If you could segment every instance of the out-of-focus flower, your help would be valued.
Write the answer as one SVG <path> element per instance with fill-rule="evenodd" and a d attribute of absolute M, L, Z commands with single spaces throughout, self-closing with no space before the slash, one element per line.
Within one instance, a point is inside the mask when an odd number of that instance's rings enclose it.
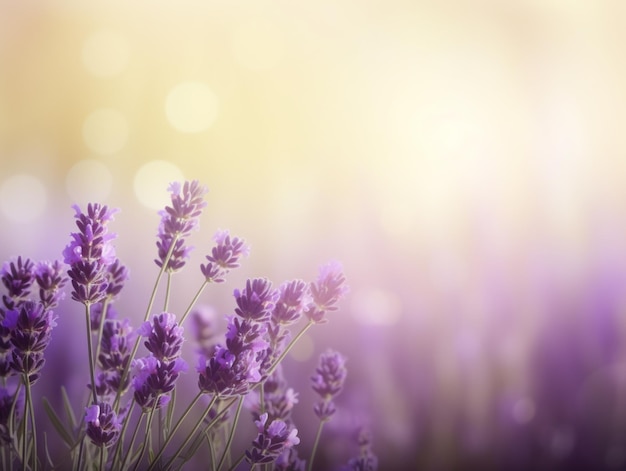
<path fill-rule="evenodd" d="M 10 391 L 8 388 L 0 387 L 0 443 L 10 443 L 12 439 L 9 433 L 9 422 L 13 414 L 14 422 L 20 422 L 24 408 L 24 389 L 20 388 L 16 395 L 16 391 Z"/>
<path fill-rule="evenodd" d="M 13 309 L 27 299 L 30 294 L 31 287 L 35 279 L 35 272 L 34 263 L 29 259 L 20 257 L 13 261 L 4 263 L 0 272 L 0 279 L 7 290 L 7 294 L 3 295 L 3 302 L 6 309 Z"/>
<path fill-rule="evenodd" d="M 272 314 L 272 322 L 278 325 L 288 325 L 298 321 L 311 300 L 308 287 L 304 281 L 295 279 L 282 284 L 279 289 L 279 296 Z"/>
<path fill-rule="evenodd" d="M 146 321 L 138 330 L 139 335 L 148 337 L 144 344 L 149 351 L 159 360 L 166 363 L 170 362 L 177 358 L 181 355 L 181 348 L 184 340 L 183 335 L 183 328 L 177 324 L 175 314 L 165 312 L 153 316 L 152 322 Z"/>
<path fill-rule="evenodd" d="M 357 436 L 357 440 L 360 452 L 358 456 L 352 458 L 348 461 L 347 465 L 342 468 L 342 471 L 376 471 L 378 468 L 378 457 L 373 453 L 371 445 L 371 435 L 369 430 L 364 427 L 360 427 Z"/>
<path fill-rule="evenodd" d="M 100 404 L 87 407 L 85 411 L 85 420 L 87 424 L 86 434 L 95 445 L 103 447 L 109 447 L 115 444 L 119 436 L 122 426 L 121 422 L 115 412 L 109 404 L 101 402 Z"/>
<path fill-rule="evenodd" d="M 198 353 L 206 355 L 210 355 L 215 345 L 215 338 L 217 334 L 214 323 L 215 313 L 211 308 L 204 306 L 194 309 L 191 313 L 191 326 L 193 334 L 193 338 L 198 347 Z"/>
<path fill-rule="evenodd" d="M 101 384 L 105 389 L 96 392 L 100 395 L 120 392 L 124 392 L 127 388 L 129 384 L 129 379 L 127 375 L 123 384 L 122 381 L 123 374 L 130 360 L 130 355 L 135 334 L 128 320 L 107 319 L 103 327 L 100 351 L 98 357 L 98 362 L 102 372 L 98 377 L 96 382 Z"/>
<path fill-rule="evenodd" d="M 229 271 L 240 266 L 239 262 L 240 256 L 247 256 L 249 253 L 249 249 L 244 240 L 237 237 L 231 237 L 228 231 L 218 231 L 214 237 L 216 244 L 212 249 L 211 254 L 206 256 L 208 264 L 201 264 L 201 270 L 207 282 L 212 282 L 219 283 L 225 281 L 225 277 Z"/>
<path fill-rule="evenodd" d="M 298 457 L 298 453 L 295 447 L 290 447 L 282 452 L 276 460 L 274 466 L 274 471 L 305 471 L 306 461 Z"/>
<path fill-rule="evenodd" d="M 310 290 L 312 302 L 309 306 L 305 313 L 312 321 L 319 324 L 326 322 L 325 316 L 326 312 L 338 310 L 336 305 L 341 298 L 348 290 L 343 272 L 343 269 L 340 263 L 333 261 L 321 267 L 316 282 L 310 283 Z"/>
<path fill-rule="evenodd" d="M 65 263 L 70 266 L 68 274 L 72 282 L 73 289 L 72 294 L 73 299 L 84 304 L 93 304 L 102 300 L 107 295 L 108 279 L 108 266 L 115 261 L 115 252 L 111 242 L 115 235 L 107 232 L 107 224 L 111 221 L 116 210 L 112 210 L 107 207 L 96 203 L 88 205 L 87 213 L 83 213 L 77 205 L 73 206 L 76 212 L 75 216 L 78 232 L 71 233 L 72 240 L 66 247 L 63 253 Z"/>
<path fill-rule="evenodd" d="M 157 243 L 158 257 L 154 262 L 161 268 L 170 254 L 165 270 L 169 272 L 179 271 L 185 264 L 191 248 L 186 245 L 185 238 L 189 236 L 192 230 L 197 228 L 202 210 L 206 205 L 203 196 L 207 191 L 206 187 L 202 186 L 197 180 L 184 182 L 182 186 L 177 182 L 171 183 L 168 189 L 171 194 L 171 206 L 166 206 L 164 210 L 160 211 L 161 221 L 159 226 Z"/>
<path fill-rule="evenodd" d="M 256 439 L 252 443 L 252 447 L 245 452 L 247 461 L 253 464 L 261 464 L 274 462 L 285 450 L 299 444 L 300 440 L 297 436 L 297 429 L 289 426 L 288 424 L 281 420 L 268 421 L 268 414 L 264 412 L 255 423 L 259 432 Z"/>
<path fill-rule="evenodd" d="M 39 298 L 45 309 L 54 309 L 64 297 L 65 293 L 61 291 L 68 279 L 64 272 L 64 266 L 60 261 L 56 260 L 52 262 L 43 261 L 38 263 L 34 271 L 35 279 L 39 289 Z"/>
<path fill-rule="evenodd" d="M 314 375 L 311 377 L 312 389 L 323 399 L 315 405 L 314 410 L 317 416 L 322 420 L 327 420 L 334 414 L 336 409 L 333 400 L 336 395 L 342 390 L 347 374 L 347 370 L 345 366 L 346 360 L 340 353 L 330 350 L 320 355 L 319 364 Z"/>
<path fill-rule="evenodd" d="M 255 420 L 260 419 L 261 411 L 267 412 L 269 421 L 279 419 L 289 423 L 291 420 L 291 413 L 293 408 L 298 402 L 298 394 L 292 388 L 288 386 L 283 374 L 281 365 L 279 364 L 272 374 L 262 384 L 263 392 L 262 396 L 255 391 L 252 391 L 249 396 L 253 396 L 250 401 L 250 408 Z M 261 397 L 263 398 L 263 404 L 260 403 Z"/>

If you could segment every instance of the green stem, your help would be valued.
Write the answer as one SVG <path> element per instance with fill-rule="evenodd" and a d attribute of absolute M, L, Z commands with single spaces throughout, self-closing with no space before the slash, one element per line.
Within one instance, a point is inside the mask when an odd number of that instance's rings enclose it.
<path fill-rule="evenodd" d="M 145 314 L 143 322 L 148 321 L 154 302 L 160 281 L 170 260 L 172 254 L 176 243 L 179 237 L 178 233 L 173 239 L 170 247 L 164 261 L 161 266 L 153 287 Z M 124 383 L 129 373 L 130 367 L 139 347 L 142 338 L 138 336 L 135 341 L 129 360 L 122 374 L 120 385 Z M 117 410 L 121 396 L 121 389 L 118 389 L 114 403 L 114 409 Z"/>
<path fill-rule="evenodd" d="M 142 412 L 138 420 L 135 428 L 129 445 L 128 452 L 123 456 L 121 464 L 119 469 L 123 471 L 127 458 L 133 454 L 133 449 L 136 437 L 142 421 L 145 413 L 142 409 Z M 116 450 L 116 456 L 114 460 L 115 462 L 117 459 L 117 455 L 119 451 L 123 446 L 123 438 L 128 422 L 126 422 L 119 439 L 118 443 L 119 445 Z"/>
<path fill-rule="evenodd" d="M 31 426 L 31 430 L 33 443 L 33 448 L 32 452 L 33 458 L 33 470 L 37 471 L 37 444 L 36 425 L 32 395 L 30 383 L 29 379 L 26 375 L 25 380 L 26 397 L 28 403 Z"/>
<path fill-rule="evenodd" d="M 168 311 L 168 308 L 171 290 L 171 286 L 172 272 L 168 270 L 167 275 L 166 284 L 166 288 L 164 300 L 164 306 L 163 311 L 166 312 Z"/>
<path fill-rule="evenodd" d="M 317 431 L 314 443 L 312 450 L 311 457 L 309 461 L 308 467 L 308 471 L 312 471 L 313 467 L 313 464 L 317 449 L 321 435 L 322 430 L 324 425 L 326 421 L 325 420 L 321 420 L 319 425 Z"/>
<path fill-rule="evenodd" d="M 105 448 L 104 446 L 100 446 L 99 461 L 99 466 L 98 470 L 100 471 L 104 471 L 104 464 Z"/>
<path fill-rule="evenodd" d="M 133 469 L 135 471 L 137 470 L 142 460 L 146 450 L 147 444 L 150 440 L 151 434 L 151 425 L 155 410 L 158 404 L 160 395 L 157 395 L 154 403 L 152 408 L 148 414 L 148 418 L 146 426 L 146 438 L 143 442 L 140 454 L 135 465 Z"/>
<path fill-rule="evenodd" d="M 194 405 L 198 402 L 203 393 L 199 392 L 195 397 L 176 424 L 174 428 L 155 457 L 150 464 L 148 471 L 152 470 L 156 464 L 158 460 L 162 455 L 173 437 L 176 433 L 180 426 L 191 410 Z M 168 469 L 169 465 L 175 458 L 179 454 L 182 447 L 181 447 L 176 454 L 165 467 L 165 469 Z M 210 408 L 212 404 L 215 399 L 215 397 L 211 400 L 211 405 L 207 408 L 207 412 L 202 416 L 201 420 L 202 420 Z"/>
<path fill-rule="evenodd" d="M 89 365 L 92 391 L 93 401 L 94 405 L 98 403 L 95 385 L 95 379 L 93 359 L 93 353 L 91 333 L 90 302 L 85 304 L 86 309 L 85 310 L 86 322 L 87 334 L 88 356 Z"/>
<path fill-rule="evenodd" d="M 184 313 L 179 322 L 179 325 L 182 325 L 185 320 L 193 308 L 193 307 L 209 282 L 205 280 L 202 284 L 199 289 L 194 296 L 192 300 Z"/>
<path fill-rule="evenodd" d="M 221 471 L 220 470 L 226 457 L 229 452 L 237 425 L 243 402 L 243 396 L 241 396 L 239 401 L 235 415 L 230 433 L 222 455 L 218 464 L 217 471 Z"/>
<path fill-rule="evenodd" d="M 104 326 L 106 318 L 106 314 L 110 301 L 110 297 L 106 297 L 102 304 L 102 313 L 96 341 L 96 349 L 94 357 L 94 364 L 97 364 L 98 359 L 101 347 L 101 341 L 102 339 Z"/>
<path fill-rule="evenodd" d="M 274 372 L 277 367 L 291 350 L 295 344 L 306 332 L 314 323 L 311 319 L 301 330 L 290 342 L 285 349 L 274 363 L 269 369 L 266 374 L 266 377 L 268 377 Z"/>

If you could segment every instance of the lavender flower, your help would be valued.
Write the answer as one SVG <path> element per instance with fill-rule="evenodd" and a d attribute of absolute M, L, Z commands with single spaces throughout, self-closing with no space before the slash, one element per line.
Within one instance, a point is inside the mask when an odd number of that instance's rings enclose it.
<path fill-rule="evenodd" d="M 170 399 L 168 393 L 174 389 L 175 382 L 180 373 L 187 370 L 187 365 L 180 357 L 170 362 L 163 362 L 153 356 L 149 356 L 132 361 L 135 369 L 135 377 L 133 378 L 134 396 L 135 401 L 145 410 L 158 409 L 162 407 L 168 403 Z"/>
<path fill-rule="evenodd" d="M 347 465 L 342 468 L 342 471 L 376 471 L 378 468 L 378 460 L 376 456 L 372 451 L 371 446 L 371 434 L 366 428 L 360 427 L 357 436 L 357 440 L 360 451 L 358 456 L 350 459 Z"/>
<path fill-rule="evenodd" d="M 325 316 L 326 312 L 338 310 L 336 304 L 342 296 L 349 290 L 345 284 L 345 278 L 341 265 L 337 262 L 330 262 L 320 268 L 318 278 L 316 282 L 310 284 L 312 303 L 305 313 L 310 320 L 318 324 L 326 322 Z"/>
<path fill-rule="evenodd" d="M 96 379 L 96 392 L 100 395 L 110 394 L 125 391 L 129 384 L 129 379 L 127 376 L 122 384 L 123 374 L 129 363 L 132 346 L 135 334 L 128 320 L 109 319 L 105 321 L 103 328 L 100 351 L 98 356 L 98 360 L 101 371 Z"/>
<path fill-rule="evenodd" d="M 239 267 L 239 257 L 249 255 L 249 248 L 243 239 L 236 237 L 231 238 L 228 231 L 218 231 L 214 237 L 216 244 L 212 249 L 211 254 L 206 256 L 208 263 L 201 265 L 201 270 L 207 282 L 214 282 L 219 283 L 225 281 L 225 277 L 231 269 Z"/>
<path fill-rule="evenodd" d="M 345 365 L 346 360 L 340 353 L 329 350 L 320 356 L 319 363 L 315 374 L 311 377 L 312 389 L 321 397 L 322 401 L 317 403 L 314 408 L 314 411 L 321 421 L 326 421 L 334 414 L 336 409 L 332 399 L 342 390 L 347 375 L 347 371 Z"/>
<path fill-rule="evenodd" d="M 73 206 L 76 212 L 76 224 L 80 232 L 71 233 L 72 240 L 63 251 L 65 264 L 71 265 L 68 274 L 72 282 L 73 289 L 72 294 L 73 299 L 84 304 L 91 304 L 101 301 L 107 295 L 108 279 L 107 267 L 115 261 L 114 249 L 110 242 L 116 235 L 107 233 L 107 223 L 111 221 L 116 210 L 112 210 L 107 207 L 96 203 L 88 205 L 87 213 L 82 213 L 78 206 Z"/>
<path fill-rule="evenodd" d="M 23 260 L 21 256 L 15 261 L 4 263 L 0 272 L 0 279 L 7 290 L 7 294 L 2 296 L 4 305 L 7 309 L 13 309 L 26 300 L 30 294 L 30 290 L 35 278 L 34 264 L 30 259 L 26 258 Z"/>
<path fill-rule="evenodd" d="M 310 296 L 307 284 L 301 280 L 292 280 L 282 284 L 279 289 L 279 296 L 272 314 L 272 322 L 278 325 L 288 325 L 297 322 L 301 316 L 304 310 L 310 302 Z"/>
<path fill-rule="evenodd" d="M 45 309 L 54 309 L 64 297 L 65 293 L 61 291 L 68 279 L 63 272 L 64 268 L 60 261 L 56 260 L 53 262 L 39 262 L 34 271 L 35 279 L 39 289 L 39 298 Z"/>
<path fill-rule="evenodd" d="M 292 388 L 288 386 L 283 374 L 281 365 L 279 365 L 273 373 L 266 379 L 261 387 L 263 388 L 263 403 L 261 408 L 260 399 L 261 395 L 255 392 L 250 393 L 255 395 L 251 402 L 251 409 L 253 416 L 256 420 L 260 419 L 262 410 L 268 414 L 268 419 L 270 422 L 277 419 L 289 423 L 291 419 L 291 413 L 294 407 L 298 402 L 298 394 Z"/>
<path fill-rule="evenodd" d="M 298 453 L 295 447 L 290 447 L 282 452 L 276 460 L 274 466 L 274 471 L 305 471 L 306 461 L 299 458 Z"/>
<path fill-rule="evenodd" d="M 26 375 L 32 384 L 39 378 L 38 374 L 45 362 L 43 351 L 49 343 L 52 329 L 56 324 L 52 311 L 44 309 L 43 305 L 39 302 L 27 301 L 21 305 L 19 309 L 7 311 L 2 326 L 9 330 L 9 336 L 12 347 L 12 355 L 10 363 L 13 370 Z"/>
<path fill-rule="evenodd" d="M 103 447 L 109 447 L 115 444 L 119 436 L 122 426 L 120 419 L 109 404 L 101 402 L 99 405 L 93 405 L 86 408 L 85 413 L 85 420 L 87 424 L 87 435 L 95 445 Z"/>
<path fill-rule="evenodd" d="M 299 444 L 300 440 L 297 436 L 297 429 L 289 426 L 288 424 L 281 420 L 268 421 L 268 414 L 264 413 L 255 423 L 259 432 L 257 437 L 252 443 L 252 447 L 245 452 L 247 461 L 253 464 L 261 464 L 274 462 L 285 450 Z"/>
<path fill-rule="evenodd" d="M 107 266 L 107 283 L 106 294 L 110 302 L 113 300 L 120 294 L 125 282 L 129 279 L 129 273 L 127 268 L 116 258 L 111 264 Z"/>
<path fill-rule="evenodd" d="M 237 305 L 235 313 L 245 319 L 250 319 L 259 322 L 265 322 L 269 320 L 279 295 L 278 291 L 272 289 L 272 285 L 270 281 L 264 278 L 258 278 L 251 280 L 247 280 L 245 288 L 241 291 L 237 289 L 234 292 Z"/>
<path fill-rule="evenodd" d="M 148 337 L 144 344 L 146 347 L 155 357 L 163 362 L 167 363 L 179 357 L 181 353 L 181 349 L 183 341 L 183 328 L 176 323 L 176 319 L 174 314 L 165 312 L 154 316 L 152 322 L 145 322 L 138 330 L 139 335 Z"/>
<path fill-rule="evenodd" d="M 174 272 L 180 270 L 185 264 L 191 248 L 185 245 L 185 239 L 197 226 L 202 209 L 206 206 L 203 196 L 208 190 L 196 180 L 190 182 L 186 181 L 181 187 L 180 183 L 172 183 L 169 188 L 172 204 L 160 212 L 161 222 L 159 227 L 157 244 L 158 252 L 158 257 L 154 262 L 162 268 L 169 253 L 170 257 L 165 267 L 165 271 Z"/>
<path fill-rule="evenodd" d="M 90 312 L 90 328 L 92 332 L 97 332 L 100 328 L 101 322 L 114 319 L 119 315 L 113 305 L 107 302 L 98 302 L 91 307 Z M 103 314 L 103 308 L 104 310 L 106 305 L 106 313 Z"/>
<path fill-rule="evenodd" d="M 215 345 L 216 331 L 214 327 L 214 322 L 215 312 L 210 308 L 204 307 L 194 309 L 191 313 L 191 323 L 194 340 L 198 347 L 198 352 L 207 356 L 211 354 Z"/>
<path fill-rule="evenodd" d="M 16 392 L 3 387 L 0 387 L 0 443 L 10 443 L 12 439 L 9 433 L 9 426 L 12 414 L 16 423 L 20 421 L 24 407 L 24 390 L 20 388 L 16 398 Z"/>
<path fill-rule="evenodd" d="M 211 357 L 200 356 L 197 368 L 199 374 L 198 385 L 202 392 L 209 393 L 223 397 L 242 395 L 246 394 L 253 384 L 258 383 L 262 378 L 260 370 L 261 364 L 255 352 L 249 348 L 235 355 L 226 348 L 218 345 Z"/>

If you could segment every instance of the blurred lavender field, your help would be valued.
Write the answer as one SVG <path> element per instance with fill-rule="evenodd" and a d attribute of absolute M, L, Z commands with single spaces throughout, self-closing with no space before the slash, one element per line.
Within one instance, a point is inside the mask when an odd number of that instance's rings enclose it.
<path fill-rule="evenodd" d="M 231 292 L 249 277 L 267 276 L 277 284 L 290 278 L 314 279 L 318 265 L 332 258 L 342 261 L 351 291 L 329 323 L 310 332 L 286 360 L 285 373 L 301 399 L 294 411 L 305 457 L 316 433 L 309 380 L 320 353 L 330 346 L 348 356 L 348 386 L 336 400 L 341 409 L 325 428 L 315 467 L 328 470 L 357 452 L 349 435 L 360 422 L 370 426 L 381 470 L 563 469 L 626 470 L 626 141 L 626 60 L 619 45 L 626 43 L 626 8 L 619 2 L 455 0 L 311 2 L 295 1 L 195 2 L 92 2 L 88 8 L 71 2 L 18 4 L 0 1 L 0 260 L 20 255 L 41 259 L 58 258 L 73 228 L 71 204 L 99 201 L 122 210 L 112 224 L 119 258 L 130 267 L 131 278 L 116 308 L 139 323 L 155 277 L 157 210 L 166 203 L 168 182 L 196 178 L 209 187 L 208 204 L 191 244 L 196 247 L 186 270 L 174 279 L 173 311 L 184 309 L 201 281 L 200 265 L 220 227 L 245 238 L 252 246 L 251 256 L 226 284 L 207 289 L 199 302 L 214 310 L 219 328 L 235 306 Z M 59 383 L 81 389 L 88 378 L 81 307 L 67 300 L 62 305 L 35 400 L 45 396 L 59 406 Z M 196 374 L 181 378 L 195 395 Z M 184 346 L 189 364 L 195 364 L 193 344 Z M 236 438 L 240 447 L 251 437 L 244 433 Z"/>

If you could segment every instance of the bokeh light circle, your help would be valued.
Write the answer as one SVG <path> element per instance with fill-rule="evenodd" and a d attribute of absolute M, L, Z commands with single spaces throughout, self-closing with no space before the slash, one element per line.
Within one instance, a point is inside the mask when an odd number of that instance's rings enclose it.
<path fill-rule="evenodd" d="M 106 108 L 100 108 L 88 115 L 83 125 L 83 137 L 86 144 L 90 149 L 102 155 L 111 155 L 121 150 L 127 142 L 129 134 L 129 127 L 126 117 L 120 112 L 114 109 Z"/>
<path fill-rule="evenodd" d="M 78 162 L 69 170 L 66 179 L 66 188 L 67 192 L 74 201 L 79 203 L 88 202 L 102 202 L 108 197 L 111 191 L 113 179 L 110 171 L 106 165 L 94 159 L 86 159 Z"/>
<path fill-rule="evenodd" d="M 119 32 L 110 30 L 98 30 L 90 35 L 84 42 L 82 50 L 82 60 L 85 67 L 93 76 L 104 78 L 113 77 L 120 74 L 127 66 L 130 56 L 130 50 L 127 39 Z"/>
<path fill-rule="evenodd" d="M 165 106 L 166 115 L 169 122 L 173 127 L 179 131 L 186 133 L 198 133 L 206 130 L 212 125 L 217 117 L 218 111 L 218 101 L 217 97 L 207 84 L 202 82 L 186 81 L 177 85 L 171 89 L 167 96 Z"/>
<path fill-rule="evenodd" d="M 26 223 L 34 221 L 42 215 L 47 205 L 47 193 L 44 184 L 36 177 L 26 174 L 16 174 L 5 179 L 0 188 L 0 208 L 4 216 L 11 221 L 18 223 Z"/>
<path fill-rule="evenodd" d="M 184 178 L 182 171 L 173 163 L 163 160 L 155 160 L 145 164 L 139 169 L 135 175 L 133 185 L 135 194 L 139 202 L 148 208 L 158 210 L 164 208 L 170 201 L 170 195 L 168 191 L 169 184 L 176 181 L 182 182 Z"/>

